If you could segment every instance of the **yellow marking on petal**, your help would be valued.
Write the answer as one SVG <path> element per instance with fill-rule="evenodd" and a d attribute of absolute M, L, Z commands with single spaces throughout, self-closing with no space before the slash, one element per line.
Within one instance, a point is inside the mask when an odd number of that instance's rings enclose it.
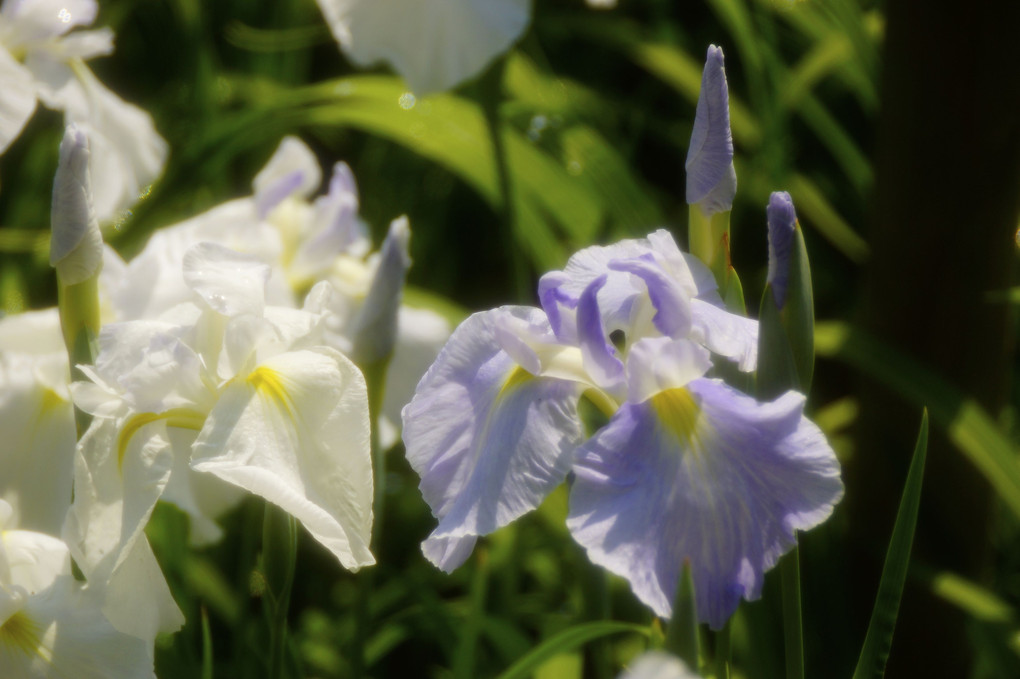
<path fill-rule="evenodd" d="M 271 369 L 261 365 L 248 375 L 246 380 L 256 391 L 277 402 L 282 409 L 293 419 L 294 415 L 290 404 L 291 400 L 278 373 Z"/>
<path fill-rule="evenodd" d="M 140 429 L 149 424 L 161 420 L 165 420 L 168 427 L 175 427 L 197 431 L 201 430 L 205 421 L 205 416 L 195 411 L 183 408 L 176 408 L 160 413 L 149 412 L 136 414 L 129 419 L 121 430 L 118 439 L 118 469 L 122 468 L 124 456 L 131 439 Z"/>
<path fill-rule="evenodd" d="M 688 389 L 681 387 L 665 390 L 651 397 L 650 402 L 664 427 L 672 433 L 691 450 L 697 452 L 699 445 L 697 427 L 700 408 Z"/>
<path fill-rule="evenodd" d="M 19 610 L 9 617 L 0 627 L 0 644 L 11 650 L 20 651 L 29 656 L 39 656 L 46 660 L 40 641 L 40 631 L 37 625 L 23 610 Z"/>
<path fill-rule="evenodd" d="M 525 383 L 531 380 L 534 376 L 526 370 L 520 366 L 516 366 L 504 382 L 496 399 L 502 398 L 510 392 Z"/>
<path fill-rule="evenodd" d="M 47 414 L 55 410 L 67 402 L 58 393 L 53 390 L 48 388 L 44 388 L 40 403 L 40 410 L 42 414 Z"/>

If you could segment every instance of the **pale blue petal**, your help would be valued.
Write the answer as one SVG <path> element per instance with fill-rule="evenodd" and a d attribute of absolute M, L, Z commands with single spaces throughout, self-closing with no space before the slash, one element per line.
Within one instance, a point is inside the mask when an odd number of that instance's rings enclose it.
<path fill-rule="evenodd" d="M 736 188 L 736 178 L 733 162 L 733 146 L 730 128 L 727 84 L 725 75 L 722 49 L 710 45 L 707 55 L 686 164 L 687 177 L 686 188 L 686 199 L 689 204 L 699 204 L 705 215 L 731 210 Z"/>
<path fill-rule="evenodd" d="M 757 321 L 730 312 L 724 308 L 695 298 L 691 303 L 692 313 L 692 326 L 691 339 L 702 344 L 715 353 L 737 362 L 739 369 L 745 372 L 752 372 L 756 369 L 757 359 L 758 327 Z"/>
<path fill-rule="evenodd" d="M 656 311 L 653 321 L 656 328 L 664 335 L 672 337 L 684 337 L 690 332 L 691 326 L 690 304 L 691 300 L 690 294 L 686 291 L 657 264 L 652 257 L 646 255 L 641 257 L 627 260 L 613 260 L 609 265 L 612 270 L 626 271 L 639 277 L 646 284 L 649 297 Z"/>
<path fill-rule="evenodd" d="M 818 428 L 802 416 L 804 397 L 791 391 L 773 402 L 761 404 L 716 380 L 698 379 L 681 389 L 664 392 L 640 404 L 626 403 L 599 432 L 577 450 L 567 526 L 594 562 L 628 579 L 636 595 L 660 616 L 669 616 L 683 561 L 690 559 L 700 620 L 719 630 L 743 598 L 752 600 L 760 596 L 763 573 L 796 543 L 795 531 L 811 528 L 827 518 L 843 493 L 836 457 Z"/>
<path fill-rule="evenodd" d="M 769 259 L 767 282 L 771 285 L 776 306 L 781 310 L 785 304 L 791 256 L 793 256 L 794 236 L 797 220 L 796 213 L 792 199 L 788 192 L 773 192 L 770 197 L 767 212 Z"/>
<path fill-rule="evenodd" d="M 545 318 L 540 310 L 523 307 L 504 307 L 470 316 L 456 330 L 418 386 L 416 394 L 402 412 L 407 459 L 421 478 L 420 490 L 440 523 L 424 546 L 426 556 L 446 571 L 458 567 L 471 551 L 463 540 L 490 533 L 534 508 L 567 476 L 574 450 L 581 440 L 581 428 L 576 409 L 582 386 L 569 381 L 535 377 L 516 364 L 495 340 L 495 327 L 501 315 L 510 314 L 537 327 Z"/>

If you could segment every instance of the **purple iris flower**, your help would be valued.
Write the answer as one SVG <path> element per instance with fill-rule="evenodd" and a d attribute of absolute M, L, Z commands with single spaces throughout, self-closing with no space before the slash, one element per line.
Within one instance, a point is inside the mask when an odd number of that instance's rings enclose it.
<path fill-rule="evenodd" d="M 758 323 L 724 310 L 710 271 L 677 248 L 669 232 L 659 231 L 645 238 L 585 249 L 572 256 L 564 270 L 545 274 L 538 287 L 543 308 L 505 307 L 471 316 L 456 330 L 402 413 L 408 460 L 421 477 L 421 491 L 440 523 L 422 546 L 427 558 L 448 572 L 468 558 L 476 540 L 535 508 L 571 474 L 569 529 L 594 562 L 629 580 L 636 595 L 658 614 L 668 617 L 683 561 L 691 560 L 700 619 L 719 629 L 741 600 L 759 597 L 763 573 L 796 543 L 795 531 L 811 528 L 825 519 L 843 493 L 838 462 L 820 430 L 802 415 L 804 396 L 790 391 L 772 403 L 760 403 L 708 375 L 717 360 L 733 361 L 746 372 L 755 369 Z M 609 421 L 586 441 L 577 408 L 583 396 L 604 411 Z"/>

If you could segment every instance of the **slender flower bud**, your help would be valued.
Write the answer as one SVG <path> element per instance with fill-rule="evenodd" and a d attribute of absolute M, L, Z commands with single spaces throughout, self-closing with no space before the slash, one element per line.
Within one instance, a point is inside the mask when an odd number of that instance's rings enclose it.
<path fill-rule="evenodd" d="M 51 209 L 51 240 L 50 263 L 56 270 L 58 283 L 58 303 L 62 330 L 72 366 L 92 363 L 93 356 L 92 340 L 98 332 L 100 323 L 98 281 L 103 262 L 103 242 L 93 204 L 93 195 L 89 172 L 89 144 L 85 132 L 72 124 L 67 127 L 60 146 L 58 167 L 55 175 Z M 83 416 L 78 420 L 79 435 L 85 431 L 87 418 Z"/>
<path fill-rule="evenodd" d="M 736 188 L 736 177 L 733 161 L 733 146 L 730 128 L 728 94 L 722 48 L 712 45 L 708 50 L 686 164 L 686 198 L 689 205 L 698 205 L 706 216 L 731 210 Z"/>
<path fill-rule="evenodd" d="M 409 224 L 405 216 L 391 222 L 389 233 L 381 248 L 378 267 L 359 316 L 355 322 L 352 358 L 361 367 L 382 360 L 388 360 L 395 345 L 397 326 L 397 312 L 400 306 L 405 278 L 411 262 L 408 250 L 410 237 Z"/>
<path fill-rule="evenodd" d="M 785 305 L 790 272 L 791 260 L 794 254 L 794 238 L 797 225 L 797 217 L 792 199 L 788 192 L 773 192 L 770 197 L 767 212 L 769 259 L 767 282 L 771 286 L 777 308 L 782 310 Z"/>
<path fill-rule="evenodd" d="M 102 238 L 94 208 L 89 169 L 89 146 L 86 134 L 73 124 L 68 126 L 60 146 L 60 158 L 54 181 L 51 214 L 51 241 L 50 264 L 55 267 L 62 284 L 71 285 L 81 283 L 100 272 L 103 257 Z"/>

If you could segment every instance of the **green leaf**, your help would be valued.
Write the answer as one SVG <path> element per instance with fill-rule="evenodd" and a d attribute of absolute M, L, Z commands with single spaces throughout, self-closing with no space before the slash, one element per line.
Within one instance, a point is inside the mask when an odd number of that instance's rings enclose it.
<path fill-rule="evenodd" d="M 1020 465 L 1017 461 L 1017 451 L 1007 436 L 984 409 L 973 399 L 917 361 L 877 340 L 863 331 L 839 322 L 816 323 L 815 346 L 817 354 L 844 361 L 888 386 L 906 400 L 919 406 L 927 406 L 933 421 L 945 429 L 950 440 L 971 462 L 986 479 L 1016 516 L 1020 518 Z"/>
<path fill-rule="evenodd" d="M 649 627 L 630 623 L 611 621 L 599 621 L 579 625 L 566 629 L 547 640 L 534 649 L 501 674 L 497 679 L 526 679 L 539 667 L 555 656 L 569 652 L 593 640 L 612 635 L 624 633 L 633 633 L 650 636 Z"/>
<path fill-rule="evenodd" d="M 925 410 L 902 498 L 897 515 L 884 566 L 875 605 L 857 667 L 853 675 L 854 679 L 879 678 L 883 677 L 891 645 L 901 597 L 908 570 L 913 538 L 918 516 L 928 436 L 928 414 Z"/>

